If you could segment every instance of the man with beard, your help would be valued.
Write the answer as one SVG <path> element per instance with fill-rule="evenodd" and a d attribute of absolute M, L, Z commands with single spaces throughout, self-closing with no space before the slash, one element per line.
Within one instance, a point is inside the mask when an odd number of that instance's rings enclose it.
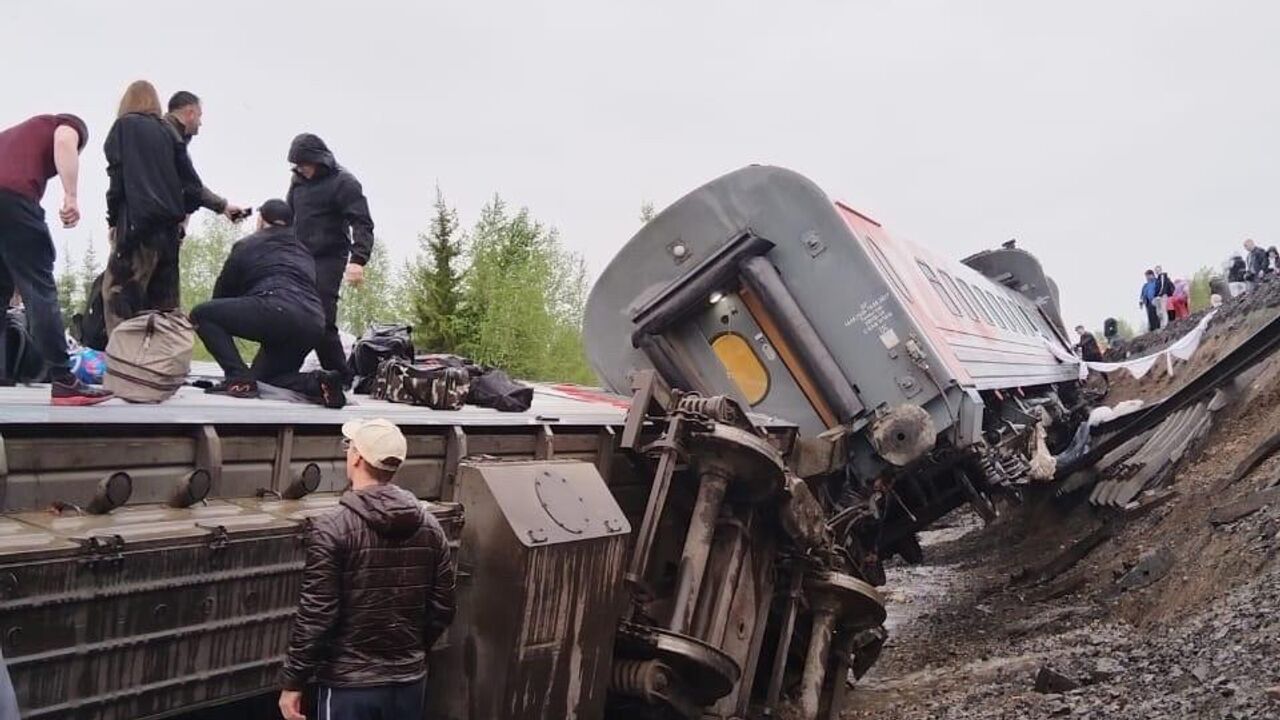
<path fill-rule="evenodd" d="M 286 198 L 294 213 L 294 225 L 297 238 L 312 253 L 316 267 L 317 288 L 324 311 L 324 335 L 315 349 L 323 369 L 341 373 L 347 383 L 351 378 L 337 328 L 337 310 L 340 288 L 344 279 L 355 287 L 363 282 L 365 265 L 369 259 L 374 243 L 374 226 L 360 182 L 351 173 L 336 162 L 333 154 L 321 138 L 313 134 L 303 132 L 292 141 L 287 160 L 293 165 L 293 178 Z"/>
<path fill-rule="evenodd" d="M 184 144 L 188 146 L 193 138 L 198 134 L 202 125 L 202 103 L 196 95 L 188 91 L 179 91 L 168 100 L 168 111 L 164 118 L 170 125 Z M 215 193 L 202 183 L 200 191 L 200 206 L 238 222 L 248 214 L 240 207 L 230 203 L 224 198 Z"/>

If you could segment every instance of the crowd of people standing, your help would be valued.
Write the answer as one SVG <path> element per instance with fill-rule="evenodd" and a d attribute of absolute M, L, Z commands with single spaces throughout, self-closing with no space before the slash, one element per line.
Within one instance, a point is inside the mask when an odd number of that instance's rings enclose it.
<path fill-rule="evenodd" d="M 341 165 L 321 138 L 306 132 L 294 138 L 286 156 L 292 171 L 285 198 L 262 203 L 257 231 L 235 246 L 209 303 L 193 308 L 197 331 L 227 378 L 215 391 L 238 397 L 257 397 L 259 381 L 291 389 L 329 406 L 341 406 L 343 389 L 352 380 L 336 327 L 341 284 L 360 285 L 373 244 L 373 223 L 360 182 Z M 204 185 L 187 150 L 203 124 L 200 98 L 188 91 L 175 92 L 163 113 L 157 89 L 143 79 L 128 85 L 103 147 L 109 184 L 106 196 L 110 258 L 90 297 L 89 323 L 79 328 L 84 344 L 103 350 L 112 331 L 124 321 L 150 311 L 168 312 L 180 308 L 179 251 L 190 215 L 204 207 L 239 223 L 254 211 L 231 203 Z M 47 366 L 54 405 L 89 405 L 111 398 L 110 392 L 80 382 L 69 370 L 66 339 L 53 275 L 55 251 L 40 202 L 49 179 L 58 176 L 64 193 L 59 218 L 66 229 L 80 222 L 78 198 L 79 156 L 88 143 L 89 131 L 83 119 L 71 114 L 38 115 L 0 132 L 0 297 L 21 296 L 34 346 Z M 241 337 L 262 344 L 257 358 L 246 364 L 232 339 Z M 305 356 L 315 349 L 323 370 L 308 375 L 298 372 Z M 0 352 L 5 333 L 0 316 Z"/>

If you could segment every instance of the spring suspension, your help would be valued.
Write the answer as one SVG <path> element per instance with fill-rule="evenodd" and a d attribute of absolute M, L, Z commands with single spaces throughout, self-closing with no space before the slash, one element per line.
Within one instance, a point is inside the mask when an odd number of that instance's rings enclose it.
<path fill-rule="evenodd" d="M 727 397 L 723 396 L 705 397 L 694 395 L 687 395 L 679 401 L 679 409 L 684 412 L 701 415 L 717 422 L 732 425 L 738 424 L 741 419 L 737 405 Z"/>
<path fill-rule="evenodd" d="M 656 702 L 664 696 L 672 681 L 671 669 L 665 664 L 656 660 L 638 660 L 616 659 L 613 664 L 610 690 L 616 694 L 641 698 L 649 702 Z"/>

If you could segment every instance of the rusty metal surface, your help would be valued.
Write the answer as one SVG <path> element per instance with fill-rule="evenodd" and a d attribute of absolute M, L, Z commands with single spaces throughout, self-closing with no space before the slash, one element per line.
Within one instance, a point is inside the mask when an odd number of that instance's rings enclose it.
<path fill-rule="evenodd" d="M 433 668 L 428 692 L 430 717 L 464 720 L 601 717 L 612 668 L 613 638 L 621 607 L 625 554 L 630 527 L 592 464 L 584 462 L 463 464 L 456 497 L 468 509 L 460 554 L 459 615 L 449 632 L 450 651 Z M 557 485 L 566 477 L 577 496 L 563 495 L 550 503 L 555 509 L 548 513 L 537 498 L 536 484 L 547 479 L 546 471 Z M 553 514 L 563 522 L 570 518 L 559 506 L 581 495 L 583 509 L 571 519 L 584 529 L 576 533 L 552 519 Z"/>
<path fill-rule="evenodd" d="M 335 508 L 336 494 L 293 501 L 242 499 L 234 502 L 217 500 L 187 508 L 148 505 L 123 508 L 107 515 L 16 513 L 0 518 L 0 641 L 25 717 L 107 720 L 161 717 L 203 705 L 221 703 L 274 688 L 297 596 L 303 553 L 301 532 L 307 517 Z M 461 508 L 435 504 L 427 506 L 455 538 L 460 530 Z"/>

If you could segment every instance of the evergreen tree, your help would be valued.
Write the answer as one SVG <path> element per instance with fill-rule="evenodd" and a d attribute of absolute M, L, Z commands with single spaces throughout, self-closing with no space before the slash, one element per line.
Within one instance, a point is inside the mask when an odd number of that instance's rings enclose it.
<path fill-rule="evenodd" d="M 479 362 L 500 367 L 515 376 L 536 380 L 592 381 L 582 348 L 580 329 L 586 290 L 585 270 L 580 259 L 561 248 L 557 232 L 535 220 L 526 208 L 512 215 L 497 195 L 484 207 L 470 239 L 470 264 L 464 278 L 461 316 L 460 346 L 464 353 Z"/>
<path fill-rule="evenodd" d="M 64 241 L 62 252 L 62 267 L 56 278 L 57 297 L 64 327 L 70 327 L 70 320 L 79 305 L 80 289 L 79 279 L 75 269 L 71 266 L 69 245 Z"/>
<path fill-rule="evenodd" d="M 456 210 L 446 204 L 441 191 L 437 188 L 435 211 L 429 234 L 419 235 L 420 252 L 406 269 L 405 285 L 409 291 L 416 346 L 420 349 L 435 352 L 454 352 L 457 347 L 461 285 L 461 271 L 456 267 L 463 250 L 463 238 L 459 233 L 459 222 Z"/>
<path fill-rule="evenodd" d="M 647 200 L 642 202 L 640 209 L 639 219 L 642 224 L 646 224 L 652 220 L 656 215 L 654 204 L 650 201 Z"/>
<path fill-rule="evenodd" d="M 88 242 L 86 251 L 81 260 L 80 279 L 82 289 L 81 296 L 86 306 L 92 292 L 92 287 L 95 280 L 102 271 L 97 258 L 95 245 L 91 235 Z"/>

